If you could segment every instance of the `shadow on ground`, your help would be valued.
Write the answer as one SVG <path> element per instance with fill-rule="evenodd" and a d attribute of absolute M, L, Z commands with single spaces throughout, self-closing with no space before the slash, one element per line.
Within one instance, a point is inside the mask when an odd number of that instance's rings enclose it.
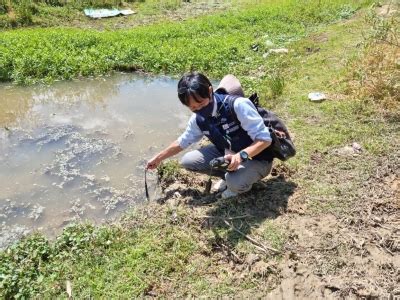
<path fill-rule="evenodd" d="M 220 240 L 219 229 L 226 229 L 226 240 L 234 247 L 240 241 L 247 238 L 252 230 L 252 228 L 256 228 L 267 219 L 274 219 L 286 212 L 289 199 L 297 187 L 297 184 L 282 177 L 276 177 L 265 181 L 265 188 L 259 189 L 254 189 L 240 196 L 228 199 L 222 199 L 216 202 L 211 208 L 206 211 L 207 218 L 203 221 L 203 226 L 209 228 L 213 231 L 217 241 Z"/>
<path fill-rule="evenodd" d="M 204 195 L 205 180 L 193 180 L 197 182 L 186 182 L 170 186 L 164 192 L 163 197 L 158 199 L 159 204 L 171 199 L 176 199 L 180 202 L 184 199 L 184 205 L 196 208 L 196 218 L 199 218 L 201 228 L 209 229 L 214 232 L 215 239 L 214 243 L 219 244 L 223 243 L 231 249 L 239 242 L 247 237 L 253 229 L 259 227 L 265 220 L 274 219 L 286 212 L 288 205 L 289 198 L 293 195 L 297 187 L 296 183 L 287 180 L 281 175 L 263 181 L 265 186 L 256 186 L 250 191 L 241 195 L 227 199 L 218 199 L 216 194 Z M 224 238 L 220 237 L 219 231 L 224 230 Z"/>

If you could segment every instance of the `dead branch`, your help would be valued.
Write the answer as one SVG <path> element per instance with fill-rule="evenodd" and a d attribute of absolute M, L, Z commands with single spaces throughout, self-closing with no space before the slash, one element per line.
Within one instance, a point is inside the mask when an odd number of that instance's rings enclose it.
<path fill-rule="evenodd" d="M 267 249 L 275 253 L 280 253 L 280 251 L 271 247 L 266 246 L 260 242 L 256 240 L 248 235 L 244 233 L 235 227 L 226 220 L 223 222 L 235 231 L 240 234 L 256 246 L 256 247 L 264 252 L 268 253 Z"/>
<path fill-rule="evenodd" d="M 246 215 L 231 217 L 225 217 L 213 216 L 205 215 L 203 216 L 198 216 L 198 218 L 205 219 L 210 219 L 227 220 L 231 220 L 242 219 L 246 218 L 253 217 L 252 215 Z"/>

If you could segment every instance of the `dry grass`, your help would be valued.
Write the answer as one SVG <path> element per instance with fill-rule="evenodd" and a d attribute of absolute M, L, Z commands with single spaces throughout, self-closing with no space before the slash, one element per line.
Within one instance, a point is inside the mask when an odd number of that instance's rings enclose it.
<path fill-rule="evenodd" d="M 367 53 L 360 63 L 359 67 L 355 71 L 356 80 L 351 81 L 351 85 L 356 98 L 368 101 L 373 101 L 380 105 L 385 109 L 391 111 L 400 109 L 400 47 L 386 44 L 378 44 L 369 48 Z"/>
<path fill-rule="evenodd" d="M 400 14 L 397 13 L 389 17 L 384 15 L 373 15 L 369 16 L 368 21 L 372 28 L 371 34 L 366 38 L 365 45 L 365 50 L 361 58 L 349 66 L 354 70 L 352 73 L 352 79 L 349 84 L 350 93 L 358 99 L 376 104 L 385 111 L 397 114 L 400 114 L 400 34 L 399 30 L 400 26 L 399 18 Z"/>

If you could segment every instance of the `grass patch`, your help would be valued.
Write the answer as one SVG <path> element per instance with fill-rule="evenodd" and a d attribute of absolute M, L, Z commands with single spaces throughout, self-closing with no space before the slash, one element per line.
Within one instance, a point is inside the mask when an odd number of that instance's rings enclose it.
<path fill-rule="evenodd" d="M 55 19 L 59 18 L 58 22 L 69 21 L 76 18 L 79 13 L 83 16 L 82 10 L 85 8 L 112 8 L 125 7 L 131 5 L 136 2 L 142 2 L 144 1 L 130 0 L 125 1 L 117 0 L 90 0 L 74 1 L 52 0 L 20 0 L 16 1 L 2 0 L 0 3 L 0 28 L 7 28 L 22 27 L 34 25 L 39 25 L 43 26 L 50 25 L 59 25 Z"/>
<path fill-rule="evenodd" d="M 137 28 L 131 30 L 98 32 L 91 30 L 67 29 L 37 29 L 8 31 L 0 34 L 0 80 L 21 83 L 29 83 L 37 81 L 50 81 L 58 79 L 68 79 L 81 76 L 89 76 L 105 74 L 115 70 L 142 70 L 155 73 L 180 74 L 189 70 L 200 70 L 217 79 L 227 73 L 250 75 L 249 71 L 265 62 L 263 55 L 269 46 L 265 43 L 269 40 L 277 46 L 282 46 L 298 39 L 317 26 L 339 20 L 343 17 L 343 12 L 350 7 L 355 10 L 371 1 L 357 1 L 350 4 L 345 0 L 329 1 L 321 1 L 305 6 L 303 1 L 284 0 L 286 1 L 267 1 L 236 12 L 229 12 L 212 16 L 203 17 L 178 23 L 166 23 Z"/>
<path fill-rule="evenodd" d="M 174 226 L 167 226 L 164 219 L 152 224 L 144 224 L 139 228 L 128 230 L 115 226 L 94 228 L 88 225 L 76 225 L 66 228 L 53 244 L 41 236 L 36 234 L 1 253 L 0 259 L 1 271 L 1 295 L 6 298 L 14 297 L 21 298 L 36 294 L 45 297 L 53 297 L 57 295 L 67 295 L 65 291 L 65 284 L 68 279 L 72 284 L 74 296 L 85 297 L 125 297 L 140 296 L 151 290 L 155 284 L 185 272 L 187 263 L 197 247 L 194 239 L 185 229 Z"/>
<path fill-rule="evenodd" d="M 262 92 L 265 107 L 271 107 L 285 120 L 293 135 L 298 152 L 297 156 L 286 163 L 297 171 L 291 178 L 302 187 L 303 198 L 311 212 L 318 213 L 332 212 L 342 214 L 352 207 L 365 191 L 364 183 L 374 172 L 377 158 L 393 152 L 399 139 L 398 132 L 398 122 L 400 114 L 398 95 L 399 74 L 397 61 L 399 56 L 399 23 L 398 13 L 390 16 L 377 16 L 375 12 L 378 7 L 372 6 L 368 12 L 351 19 L 314 32 L 307 37 L 291 44 L 288 56 L 280 57 L 274 62 L 286 80 L 282 95 L 275 98 L 271 97 L 271 88 L 266 84 Z M 364 147 L 361 156 L 343 155 L 339 151 L 346 146 L 350 146 L 355 141 Z M 328 100 L 321 103 L 311 103 L 307 98 L 307 93 L 319 90 L 327 94 Z M 397 6 L 391 7 L 396 11 Z"/>

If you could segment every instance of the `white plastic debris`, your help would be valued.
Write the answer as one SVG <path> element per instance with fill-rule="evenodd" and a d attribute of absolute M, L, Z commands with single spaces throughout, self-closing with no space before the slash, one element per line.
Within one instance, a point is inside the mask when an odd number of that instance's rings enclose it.
<path fill-rule="evenodd" d="M 321 101 L 326 100 L 326 97 L 324 93 L 320 92 L 312 92 L 308 94 L 308 97 L 310 101 L 318 102 Z"/>
<path fill-rule="evenodd" d="M 285 54 L 289 53 L 289 50 L 286 48 L 279 48 L 277 49 L 271 49 L 267 52 L 270 53 L 281 54 Z"/>
<path fill-rule="evenodd" d="M 70 281 L 68 279 L 66 282 L 66 291 L 68 295 L 69 298 L 72 298 L 72 286 Z"/>
<path fill-rule="evenodd" d="M 84 9 L 84 11 L 85 15 L 91 18 L 96 19 L 104 18 L 109 17 L 113 17 L 121 15 L 125 15 L 123 16 L 134 14 L 135 12 L 129 9 L 122 10 L 114 9 L 94 9 L 88 8 L 90 9 Z"/>

